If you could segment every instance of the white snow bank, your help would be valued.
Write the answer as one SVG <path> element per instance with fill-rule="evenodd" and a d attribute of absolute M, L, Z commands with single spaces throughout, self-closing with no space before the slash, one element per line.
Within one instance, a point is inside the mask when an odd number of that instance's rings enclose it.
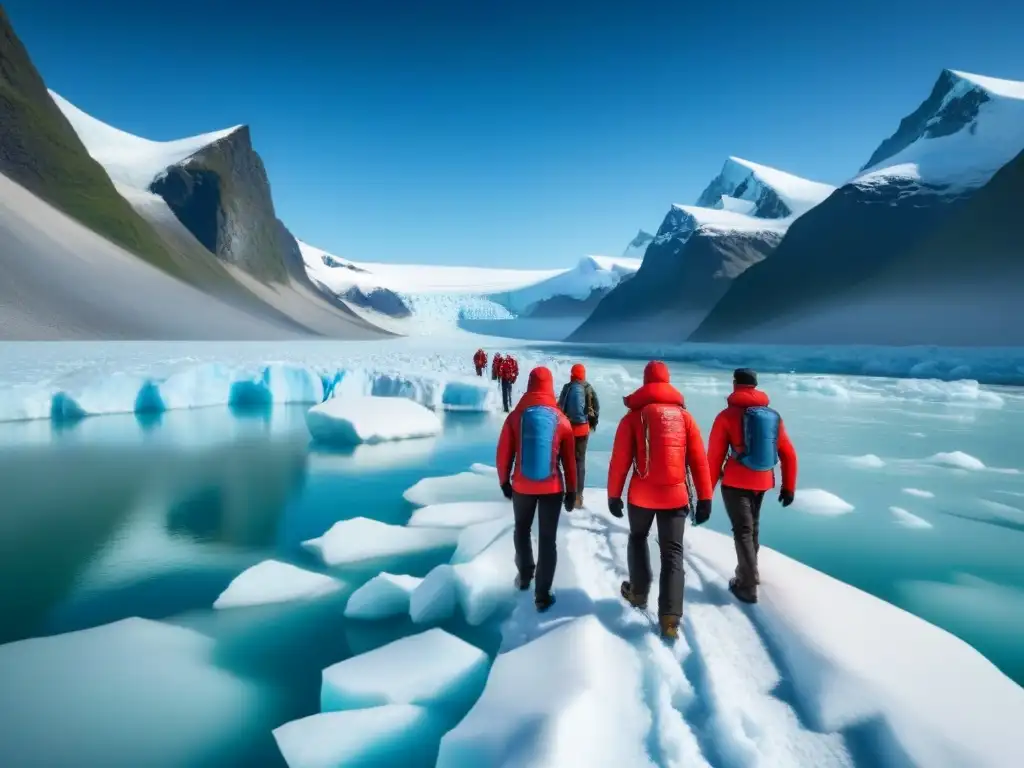
<path fill-rule="evenodd" d="M 323 670 L 321 697 L 321 711 L 349 710 L 388 704 L 418 704 L 428 706 L 451 704 L 471 698 L 483 683 L 487 673 L 488 658 L 484 651 L 436 627 L 416 635 L 402 638 L 379 648 L 342 661 Z"/>
<path fill-rule="evenodd" d="M 850 467 L 866 469 L 875 469 L 885 467 L 885 462 L 881 458 L 874 454 L 867 454 L 860 456 L 855 456 L 845 457 Z"/>
<path fill-rule="evenodd" d="M 129 618 L 99 627 L 54 636 L 18 641 L 0 647 L 0 766 L 141 766 L 167 768 L 212 763 L 235 743 L 238 724 L 259 717 L 265 705 L 260 688 L 217 666 L 213 659 L 215 641 L 192 630 L 139 618 Z M 59 738 L 51 725 L 59 723 Z"/>
<path fill-rule="evenodd" d="M 346 606 L 344 615 L 349 618 L 369 620 L 379 619 L 406 613 L 409 609 L 409 600 L 412 593 L 422 582 L 421 578 L 405 575 L 398 575 L 382 572 L 364 584 L 351 595 Z"/>
<path fill-rule="evenodd" d="M 314 599 L 340 590 L 346 585 L 333 577 L 309 571 L 290 564 L 271 559 L 262 561 L 246 570 L 230 582 L 226 589 L 220 594 L 213 604 L 214 609 L 221 609 Z"/>
<path fill-rule="evenodd" d="M 723 208 L 751 212 L 766 186 L 792 211 L 792 217 L 798 217 L 826 199 L 836 189 L 830 185 L 802 178 L 786 172 L 737 157 L 731 156 L 726 160 L 719 175 L 712 186 L 721 190 L 724 196 L 720 203 Z M 742 195 L 735 198 L 737 191 Z"/>
<path fill-rule="evenodd" d="M 896 523 L 906 528 L 915 529 L 927 529 L 934 528 L 932 524 L 926 520 L 914 514 L 903 508 L 896 506 L 890 506 L 889 510 L 892 514 Z"/>
<path fill-rule="evenodd" d="M 1019 754 L 1024 742 L 1018 723 L 1024 722 L 1024 689 L 1008 678 L 971 646 L 920 618 L 762 546 L 760 553 L 761 599 L 756 614 L 783 657 L 803 709 L 814 728 L 833 733 L 877 718 L 886 730 L 881 738 L 906 754 L 908 764 L 946 766 L 956 765 L 1001 768 L 1008 765 L 1007 756 Z M 687 532 L 693 554 L 727 580 L 735 569 L 735 552 L 732 539 L 700 527 Z"/>
<path fill-rule="evenodd" d="M 853 511 L 855 507 L 833 493 L 824 490 L 811 488 L 813 489 L 797 489 L 791 509 L 813 514 L 825 516 L 836 516 L 845 514 Z"/>
<path fill-rule="evenodd" d="M 937 453 L 924 460 L 927 463 L 948 468 L 972 471 L 984 470 L 986 467 L 984 463 L 975 457 L 961 451 L 955 451 L 951 452 L 943 452 Z"/>
<path fill-rule="evenodd" d="M 319 537 L 302 542 L 304 547 L 315 554 L 328 566 L 340 566 L 367 565 L 392 558 L 428 552 L 453 546 L 458 538 L 458 531 L 454 529 L 410 528 L 403 526 L 391 525 L 363 517 L 336 522 L 330 529 Z"/>
<path fill-rule="evenodd" d="M 529 643 L 496 657 L 483 694 L 464 719 L 441 739 L 437 768 L 474 768 L 503 765 L 544 766 L 654 766 L 643 745 L 652 718 L 643 700 L 641 665 L 635 649 L 619 637 L 610 633 L 595 616 L 587 616 L 571 621 Z"/>
<path fill-rule="evenodd" d="M 434 412 L 414 401 L 401 398 L 369 397 L 344 397 L 331 399 L 313 407 L 306 413 L 306 422 L 313 439 L 320 443 L 345 446 L 435 436 L 441 433 L 442 423 Z"/>
<path fill-rule="evenodd" d="M 235 366 L 213 362 L 195 364 L 179 364 L 166 371 L 102 373 L 87 371 L 37 385 L 21 384 L 0 389 L 0 422 L 51 418 L 55 421 L 68 421 L 92 415 L 119 413 L 159 413 L 163 411 L 224 405 L 247 408 L 267 408 L 275 404 L 318 404 L 331 397 L 367 396 L 405 398 L 435 410 L 466 411 L 496 411 L 500 405 L 497 388 L 478 378 L 440 373 L 408 373 L 362 368 L 333 368 L 276 362 L 266 364 Z"/>
<path fill-rule="evenodd" d="M 930 491 L 909 487 L 901 489 L 903 493 L 919 498 L 931 499 L 935 497 L 934 493 Z"/>
<path fill-rule="evenodd" d="M 512 519 L 512 509 L 510 501 L 504 500 L 499 502 L 463 502 L 434 504 L 422 507 L 414 511 L 407 524 L 412 527 L 436 527 L 443 528 L 450 527 L 461 528 L 503 517 Z"/>
<path fill-rule="evenodd" d="M 426 708 L 408 704 L 394 704 L 355 710 L 319 713 L 284 724 L 272 731 L 279 749 L 289 768 L 371 768 L 375 766 L 398 766 L 406 763 L 409 755 L 438 735 L 437 719 L 432 717 Z"/>
<path fill-rule="evenodd" d="M 580 260 L 573 268 L 531 285 L 494 297 L 514 312 L 525 312 L 539 302 L 558 296 L 563 296 L 581 301 L 587 299 L 595 291 L 613 289 L 625 277 L 633 275 L 641 266 L 641 259 L 588 256 Z"/>
<path fill-rule="evenodd" d="M 415 623 L 424 624 L 444 621 L 452 616 L 456 607 L 460 608 L 468 624 L 478 626 L 511 601 L 516 593 L 514 585 L 514 548 L 509 524 L 504 532 L 471 560 L 438 566 L 429 573 L 410 598 L 410 616 Z"/>
<path fill-rule="evenodd" d="M 496 468 L 489 468 L 487 473 L 474 471 L 471 467 L 470 471 L 447 476 L 422 478 L 403 493 L 406 501 L 419 506 L 476 501 L 496 501 L 504 498 L 497 480 Z"/>

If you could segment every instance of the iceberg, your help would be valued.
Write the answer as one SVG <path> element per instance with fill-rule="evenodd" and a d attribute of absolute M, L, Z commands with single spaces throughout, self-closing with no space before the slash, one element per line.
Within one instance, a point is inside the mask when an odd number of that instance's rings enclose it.
<path fill-rule="evenodd" d="M 405 491 L 403 495 L 406 501 L 418 506 L 423 506 L 461 502 L 492 501 L 498 501 L 504 498 L 497 480 L 497 469 L 475 464 L 488 472 L 471 468 L 469 471 L 447 476 L 423 478 Z"/>
<path fill-rule="evenodd" d="M 409 607 L 410 618 L 416 624 L 431 624 L 444 622 L 454 615 L 457 603 L 456 577 L 453 566 L 446 563 L 431 570 L 410 596 Z"/>
<path fill-rule="evenodd" d="M 379 648 L 342 661 L 323 670 L 321 709 L 326 712 L 355 709 L 390 704 L 417 704 L 430 707 L 450 706 L 473 700 L 486 680 L 489 659 L 483 651 L 437 627 L 421 633 L 400 639 Z"/>
<path fill-rule="evenodd" d="M 214 609 L 222 609 L 315 599 L 339 591 L 345 587 L 344 583 L 330 576 L 309 571 L 290 564 L 270 559 L 250 567 L 230 582 L 226 589 L 218 596 L 213 605 Z"/>
<path fill-rule="evenodd" d="M 423 580 L 419 578 L 406 575 L 398 575 L 382 572 L 358 589 L 350 596 L 344 614 L 348 618 L 371 620 L 404 614 L 409 610 L 410 596 Z"/>
<path fill-rule="evenodd" d="M 447 527 L 464 528 L 468 526 L 501 518 L 512 519 L 512 507 L 508 500 L 489 502 L 464 502 L 433 504 L 415 510 L 407 524 L 411 527 Z"/>
<path fill-rule="evenodd" d="M 824 489 L 798 489 L 791 507 L 795 510 L 822 516 L 836 516 L 845 514 L 853 511 L 854 507 L 843 499 Z"/>
<path fill-rule="evenodd" d="M 424 553 L 454 546 L 458 537 L 457 529 L 411 528 L 393 525 L 362 517 L 336 522 L 329 530 L 319 537 L 302 542 L 303 547 L 319 557 L 324 564 L 330 566 L 341 566 L 366 565 L 401 556 Z"/>
<path fill-rule="evenodd" d="M 441 421 L 435 413 L 412 400 L 376 397 L 336 397 L 310 409 L 306 417 L 307 426 L 315 441 L 320 443 L 346 446 L 436 436 L 441 432 Z"/>
<path fill-rule="evenodd" d="M 363 709 L 320 713 L 286 723 L 272 731 L 278 747 L 289 768 L 398 768 L 409 764 L 409 755 L 419 752 L 425 744 L 433 741 L 441 735 L 438 723 L 424 707 L 405 704 L 391 704 Z"/>
<path fill-rule="evenodd" d="M 933 528 L 933 524 L 903 508 L 896 506 L 890 506 L 889 510 L 893 516 L 895 522 L 900 526 L 911 529 L 928 529 Z"/>
<path fill-rule="evenodd" d="M 927 463 L 947 468 L 971 471 L 985 470 L 986 466 L 983 462 L 975 457 L 961 451 L 953 451 L 936 453 L 924 461 Z"/>

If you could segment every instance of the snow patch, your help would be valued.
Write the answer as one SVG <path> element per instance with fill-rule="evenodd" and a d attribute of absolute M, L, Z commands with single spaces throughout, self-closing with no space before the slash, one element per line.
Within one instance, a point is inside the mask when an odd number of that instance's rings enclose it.
<path fill-rule="evenodd" d="M 408 613 L 410 596 L 421 583 L 423 579 L 406 575 L 398 575 L 382 572 L 357 589 L 350 597 L 345 609 L 344 615 L 349 618 L 367 620 L 375 620 Z"/>
<path fill-rule="evenodd" d="M 866 454 L 861 456 L 855 456 L 845 457 L 848 465 L 855 468 L 868 469 L 876 469 L 885 467 L 885 462 L 881 458 L 874 454 Z"/>
<path fill-rule="evenodd" d="M 451 529 L 414 528 L 392 525 L 363 517 L 336 522 L 329 530 L 319 537 L 302 542 L 304 547 L 319 557 L 324 564 L 330 566 L 341 566 L 367 565 L 392 558 L 433 551 L 453 546 L 457 539 L 457 530 Z"/>
<path fill-rule="evenodd" d="M 306 570 L 290 564 L 271 559 L 263 561 L 249 568 L 233 579 L 212 605 L 216 609 L 222 609 L 315 599 L 341 590 L 345 585 L 335 578 Z"/>
<path fill-rule="evenodd" d="M 853 511 L 855 507 L 838 496 L 824 489 L 801 489 L 797 491 L 791 507 L 795 510 L 822 516 L 839 516 Z"/>
<path fill-rule="evenodd" d="M 400 398 L 370 397 L 345 397 L 331 399 L 310 409 L 306 416 L 306 422 L 313 439 L 320 443 L 346 446 L 435 436 L 440 434 L 442 427 L 440 419 L 434 412 L 411 400 Z"/>

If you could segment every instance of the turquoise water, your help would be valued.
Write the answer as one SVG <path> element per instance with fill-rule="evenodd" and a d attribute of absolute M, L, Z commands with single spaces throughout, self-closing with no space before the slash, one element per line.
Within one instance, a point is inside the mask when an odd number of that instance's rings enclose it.
<path fill-rule="evenodd" d="M 0 423 L 0 487 L 5 495 L 0 527 L 0 644 L 68 632 L 138 616 L 197 630 L 214 641 L 213 664 L 245 685 L 235 714 L 215 726 L 177 725 L 147 713 L 146 692 L 108 696 L 103 675 L 50 681 L 44 666 L 28 677 L 33 687 L 10 694 L 32 709 L 55 686 L 81 686 L 76 695 L 95 711 L 97 733 L 128 721 L 140 736 L 124 748 L 125 765 L 136 765 L 163 738 L 172 742 L 183 765 L 282 765 L 270 733 L 276 725 L 318 711 L 321 668 L 414 631 L 407 620 L 364 625 L 341 616 L 347 594 L 373 573 L 341 572 L 351 589 L 309 605 L 214 611 L 211 604 L 234 576 L 269 556 L 318 570 L 299 542 L 319 535 L 338 520 L 361 516 L 402 524 L 412 512 L 401 493 L 423 476 L 455 474 L 475 462 L 492 463 L 501 415 L 447 414 L 439 438 L 332 453 L 310 447 L 301 407 L 284 406 L 265 414 L 234 414 L 222 408 L 172 412 L 141 423 L 135 416 L 103 416 L 57 431 L 46 422 Z M 1019 683 L 1024 681 L 1024 478 L 1019 436 L 1024 428 L 1024 393 L 1018 390 L 973 390 L 880 380 L 764 377 L 764 386 L 783 415 L 800 455 L 800 491 L 822 488 L 854 506 L 850 513 L 831 516 L 765 502 L 761 542 L 941 625 L 970 642 Z M 603 404 L 602 424 L 591 440 L 587 485 L 604 486 L 614 427 L 623 410 L 620 397 L 638 382 L 640 364 L 590 361 L 588 367 Z M 678 365 L 672 369 L 705 436 L 729 389 L 723 375 Z M 174 686 L 151 694 L 199 708 L 213 695 L 203 687 Z M 490 653 L 498 646 L 497 626 L 447 628 Z M 923 461 L 938 452 L 968 453 L 986 466 L 969 470 L 942 467 Z M 422 575 L 448 555 L 440 552 L 390 565 L 389 571 Z M 917 516 L 932 527 L 905 528 L 888 508 L 895 506 Z M 728 522 L 717 499 L 709 526 L 727 532 Z M 908 487 L 934 496 L 909 495 Z"/>

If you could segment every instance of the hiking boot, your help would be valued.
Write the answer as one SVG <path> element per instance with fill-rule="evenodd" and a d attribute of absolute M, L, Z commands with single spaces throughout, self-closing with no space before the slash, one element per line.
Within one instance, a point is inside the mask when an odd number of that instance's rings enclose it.
<path fill-rule="evenodd" d="M 749 604 L 754 604 L 758 602 L 756 591 L 748 591 L 738 586 L 737 580 L 734 578 L 729 581 L 729 591 L 740 601 Z"/>
<path fill-rule="evenodd" d="M 679 636 L 679 629 L 680 617 L 669 615 L 663 615 L 659 617 L 660 630 L 662 638 L 666 640 L 673 641 L 677 640 Z"/>
<path fill-rule="evenodd" d="M 620 586 L 620 594 L 632 607 L 641 610 L 647 610 L 647 595 L 635 594 L 629 581 L 623 581 Z"/>
<path fill-rule="evenodd" d="M 579 492 L 576 496 L 574 508 L 576 509 L 580 509 L 584 507 L 583 494 Z"/>
<path fill-rule="evenodd" d="M 532 577 L 528 577 L 521 574 L 517 574 L 514 581 L 515 587 L 521 591 L 527 591 L 531 587 Z"/>
<path fill-rule="evenodd" d="M 535 607 L 538 612 L 546 612 L 555 602 L 555 597 L 551 592 L 544 594 L 535 594 Z"/>

